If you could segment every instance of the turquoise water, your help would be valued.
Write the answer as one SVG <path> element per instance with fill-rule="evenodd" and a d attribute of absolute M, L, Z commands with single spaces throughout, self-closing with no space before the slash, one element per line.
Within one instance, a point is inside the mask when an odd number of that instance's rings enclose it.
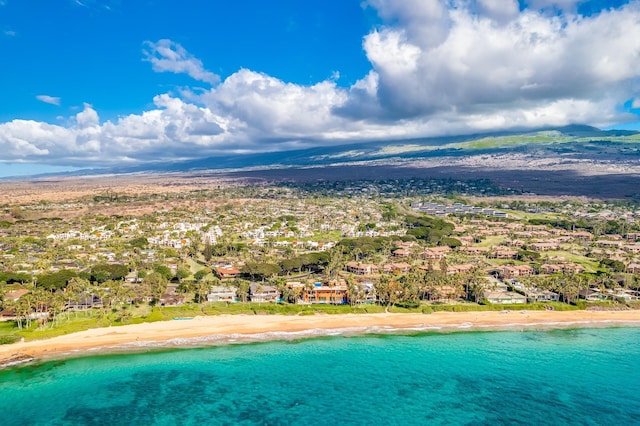
<path fill-rule="evenodd" d="M 640 424 L 640 328 L 618 328 L 546 331 L 397 335 L 322 338 L 119 355 L 106 355 L 51 362 L 0 371 L 0 425 L 116 425 L 301 424 L 305 425 L 348 424 Z"/>

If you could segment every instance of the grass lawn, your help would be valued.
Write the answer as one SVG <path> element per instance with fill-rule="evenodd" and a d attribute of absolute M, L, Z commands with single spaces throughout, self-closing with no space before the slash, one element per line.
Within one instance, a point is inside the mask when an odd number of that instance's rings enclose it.
<path fill-rule="evenodd" d="M 494 236 L 489 236 L 479 243 L 475 245 L 479 247 L 484 247 L 497 246 L 501 244 L 502 242 L 506 241 L 507 237 L 503 235 L 492 235 Z"/>
<path fill-rule="evenodd" d="M 546 257 L 550 258 L 553 257 L 559 257 L 564 258 L 570 261 L 581 265 L 585 268 L 585 272 L 594 273 L 603 269 L 599 267 L 599 262 L 593 259 L 566 251 L 559 250 L 561 251 L 549 251 L 545 252 Z"/>
<path fill-rule="evenodd" d="M 12 343 L 20 339 L 21 336 L 18 334 L 18 330 L 13 321 L 2 321 L 0 324 L 0 344 L 5 344 Z"/>

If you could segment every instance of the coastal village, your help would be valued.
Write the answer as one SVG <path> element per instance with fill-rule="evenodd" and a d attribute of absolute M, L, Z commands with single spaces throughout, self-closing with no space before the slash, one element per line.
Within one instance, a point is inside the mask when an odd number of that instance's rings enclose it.
<path fill-rule="evenodd" d="M 635 307 L 640 295 L 640 230 L 637 225 L 638 210 L 631 204 L 576 200 L 536 201 L 534 197 L 510 196 L 436 195 L 431 188 L 421 194 L 388 196 L 388 183 L 353 182 L 327 194 L 311 188 L 288 185 L 239 186 L 207 192 L 202 190 L 164 197 L 163 208 L 146 214 L 127 214 L 127 205 L 135 205 L 136 200 L 98 197 L 85 201 L 14 206 L 6 204 L 0 234 L 0 284 L 3 319 L 22 329 L 53 327 L 71 312 L 92 312 L 121 324 L 169 307 L 248 305 L 255 311 L 268 311 L 268 306 L 300 306 L 343 305 L 347 308 L 416 310 L 427 313 L 437 310 L 512 309 L 526 306 L 532 309 L 564 309 L 570 307 L 616 309 Z M 101 207 L 120 204 L 122 215 L 100 215 Z M 445 184 L 477 192 L 476 186 L 453 181 Z M 67 214 L 89 204 L 91 213 L 81 215 Z M 191 204 L 172 207 L 172 197 Z"/>

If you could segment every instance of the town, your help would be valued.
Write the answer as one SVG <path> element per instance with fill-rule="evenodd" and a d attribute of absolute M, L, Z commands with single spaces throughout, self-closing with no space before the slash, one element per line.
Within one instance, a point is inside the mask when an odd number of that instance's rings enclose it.
<path fill-rule="evenodd" d="M 24 332 L 56 334 L 56 329 L 135 322 L 223 312 L 280 313 L 416 311 L 506 309 L 626 309 L 640 307 L 640 229 L 636 223 L 640 209 L 634 202 L 575 199 L 545 199 L 525 194 L 499 193 L 485 182 L 403 180 L 312 184 L 279 183 L 214 185 L 190 191 L 126 197 L 111 193 L 65 201 L 3 206 L 3 218 L 0 224 L 0 285 L 3 344 L 17 340 Z M 108 208 L 116 208 L 120 214 L 100 214 Z M 153 211 L 139 209 L 139 205 L 152 203 Z"/>

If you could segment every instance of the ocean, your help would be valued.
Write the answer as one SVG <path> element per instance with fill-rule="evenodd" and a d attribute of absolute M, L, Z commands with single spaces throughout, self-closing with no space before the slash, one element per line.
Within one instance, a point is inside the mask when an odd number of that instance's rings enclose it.
<path fill-rule="evenodd" d="M 560 424 L 625 425 L 640 424 L 640 328 L 531 331 L 396 334 L 322 337 L 187 349 L 155 349 L 141 353 L 105 354 L 31 364 L 0 371 L 0 425 L 321 425 L 334 424 L 383 425 L 442 424 Z"/>

